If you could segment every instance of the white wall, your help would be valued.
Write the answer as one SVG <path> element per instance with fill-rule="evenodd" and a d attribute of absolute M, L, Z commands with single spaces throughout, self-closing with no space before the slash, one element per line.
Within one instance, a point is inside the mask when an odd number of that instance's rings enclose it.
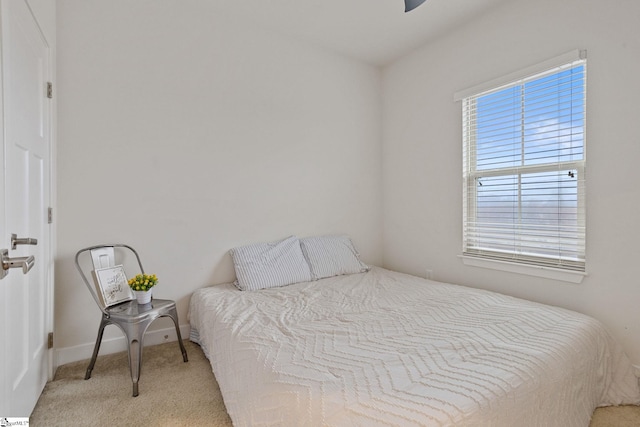
<path fill-rule="evenodd" d="M 195 289 L 235 278 L 228 250 L 237 245 L 283 238 L 291 234 L 303 236 L 331 233 L 350 233 L 366 262 L 381 264 L 381 71 L 375 68 L 282 38 L 216 13 L 210 2 L 194 0 L 58 0 L 58 97 L 59 115 L 56 310 L 56 347 L 65 354 L 61 362 L 89 357 L 100 315 L 73 266 L 73 257 L 78 249 L 102 242 L 127 242 L 139 250 L 146 270 L 157 274 L 161 280 L 155 295 L 178 301 L 180 322 L 186 325 L 189 296 Z M 107 329 L 106 340 L 121 336 L 117 328 Z M 170 328 L 170 320 L 162 319 L 151 327 Z"/>
<path fill-rule="evenodd" d="M 73 267 L 72 257 L 79 248 L 103 241 L 126 241 L 140 250 L 147 270 L 160 275 L 159 296 L 178 300 L 181 323 L 187 325 L 186 312 L 190 293 L 201 286 L 234 279 L 228 248 L 241 244 L 274 239 L 294 233 L 302 236 L 332 232 L 350 233 L 368 262 L 420 275 L 432 268 L 436 279 L 476 286 L 585 312 L 605 322 L 636 363 L 640 363 L 640 292 L 633 266 L 640 254 L 634 243 L 639 240 L 640 194 L 635 173 L 640 146 L 633 101 L 640 89 L 635 77 L 640 66 L 640 3 L 633 0 L 600 1 L 590 0 L 537 1 L 514 0 L 492 10 L 380 72 L 374 68 L 276 36 L 215 12 L 206 1 L 128 0 L 58 0 L 58 184 L 56 286 L 56 346 L 68 360 L 86 358 L 95 337 L 99 314 Z M 463 266 L 458 257 L 461 250 L 461 113 L 452 93 L 577 48 L 588 49 L 588 203 L 587 278 L 579 285 Z M 117 330 L 107 331 L 106 340 L 121 336 Z M 161 320 L 156 328 L 171 327 Z"/>
<path fill-rule="evenodd" d="M 387 267 L 423 276 L 425 269 L 433 269 L 435 279 L 485 288 L 590 314 L 604 322 L 624 346 L 634 363 L 640 363 L 640 285 L 637 273 L 640 207 L 640 190 L 637 165 L 640 158 L 640 135 L 637 131 L 640 57 L 640 2 L 633 0 L 600 1 L 594 0 L 514 0 L 492 10 L 384 69 L 384 129 L 383 148 L 384 262 Z M 461 105 L 452 101 L 455 92 L 523 68 L 577 48 L 588 49 L 587 152 L 587 277 L 579 285 L 491 270 L 463 266 L 459 258 L 462 243 L 461 176 Z"/>

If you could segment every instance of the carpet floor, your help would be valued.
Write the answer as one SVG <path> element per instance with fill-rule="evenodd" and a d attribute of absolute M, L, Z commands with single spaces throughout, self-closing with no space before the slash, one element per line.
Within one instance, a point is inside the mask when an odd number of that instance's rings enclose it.
<path fill-rule="evenodd" d="M 200 347 L 185 340 L 189 362 L 184 364 L 177 342 L 144 347 L 143 363 L 139 385 L 139 397 L 131 397 L 132 389 L 126 352 L 99 356 L 90 379 L 85 381 L 84 376 L 88 361 L 76 362 L 59 367 L 53 380 L 47 384 L 30 418 L 30 426 L 148 426 L 231 427 L 231 421 L 227 414 L 218 386 L 209 364 Z M 640 427 L 640 407 L 630 406 L 597 408 L 593 416 L 590 427 Z"/>

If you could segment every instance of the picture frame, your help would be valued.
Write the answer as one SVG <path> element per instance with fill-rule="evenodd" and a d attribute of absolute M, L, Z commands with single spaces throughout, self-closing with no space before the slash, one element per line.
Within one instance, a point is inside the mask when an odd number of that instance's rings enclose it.
<path fill-rule="evenodd" d="M 106 308 L 126 301 L 133 300 L 135 297 L 128 284 L 128 281 L 122 264 L 117 266 L 98 268 L 92 271 L 98 294 L 102 303 Z"/>

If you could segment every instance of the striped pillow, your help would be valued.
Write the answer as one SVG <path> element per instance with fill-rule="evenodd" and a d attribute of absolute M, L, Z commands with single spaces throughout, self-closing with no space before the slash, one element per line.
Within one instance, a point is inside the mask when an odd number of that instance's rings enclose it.
<path fill-rule="evenodd" d="M 307 263 L 302 253 L 299 241 L 294 235 L 281 241 L 249 245 L 231 249 L 230 253 L 232 257 L 237 278 L 236 285 L 240 290 L 255 290 L 283 286 L 299 282 L 311 281 L 311 274 Z"/>
<path fill-rule="evenodd" d="M 338 236 L 328 236 L 312 237 L 301 239 L 300 243 L 303 253 L 309 264 L 313 280 L 329 277 L 341 275 L 365 272 L 370 268 L 359 259 L 359 254 L 356 250 L 350 238 L 344 235 Z"/>

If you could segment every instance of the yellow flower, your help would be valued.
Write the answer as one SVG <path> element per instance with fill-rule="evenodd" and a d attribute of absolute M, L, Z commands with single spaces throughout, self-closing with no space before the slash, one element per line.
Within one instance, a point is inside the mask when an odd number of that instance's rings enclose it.
<path fill-rule="evenodd" d="M 139 274 L 134 277 L 128 280 L 128 285 L 134 290 L 147 291 L 158 283 L 158 279 L 156 275 Z"/>

